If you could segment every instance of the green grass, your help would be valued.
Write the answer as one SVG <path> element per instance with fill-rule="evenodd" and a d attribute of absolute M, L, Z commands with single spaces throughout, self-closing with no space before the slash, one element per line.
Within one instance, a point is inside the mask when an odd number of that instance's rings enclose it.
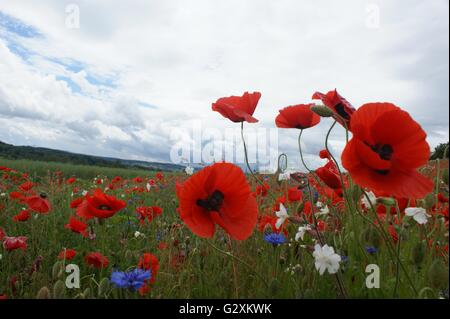
<path fill-rule="evenodd" d="M 5 166 L 23 172 L 30 172 L 30 177 L 35 179 L 44 177 L 55 172 L 60 171 L 66 176 L 72 176 L 84 179 L 91 179 L 99 175 L 112 177 L 117 176 L 125 176 L 129 178 L 133 178 L 138 176 L 142 176 L 152 172 L 148 170 L 128 168 L 116 168 L 95 166 L 71 164 L 64 163 L 48 162 L 35 161 L 23 159 L 21 160 L 15 160 L 5 159 L 0 157 L 0 166 Z"/>

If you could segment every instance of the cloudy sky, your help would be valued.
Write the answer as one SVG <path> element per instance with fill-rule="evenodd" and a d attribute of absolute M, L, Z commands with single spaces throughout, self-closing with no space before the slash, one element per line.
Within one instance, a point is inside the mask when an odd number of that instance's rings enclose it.
<path fill-rule="evenodd" d="M 325 92 L 335 88 L 357 107 L 367 102 L 390 101 L 407 110 L 427 130 L 429 143 L 434 146 L 449 139 L 449 41 L 449 0 L 346 0 L 342 1 L 254 0 L 144 0 L 122 1 L 0 0 L 0 140 L 11 144 L 41 146 L 95 155 L 170 162 L 170 151 L 175 143 L 173 132 L 179 129 L 191 130 L 193 123 L 201 123 L 203 128 L 225 129 L 233 125 L 211 110 L 211 103 L 221 96 L 239 95 L 246 91 L 261 91 L 262 98 L 254 115 L 261 121 L 254 128 L 274 128 L 274 119 L 280 108 L 289 105 L 309 102 L 315 90 Z M 319 126 L 305 132 L 304 146 L 309 164 L 314 167 L 321 164 L 316 155 L 323 147 L 325 133 L 331 123 L 325 119 Z M 279 130 L 278 150 L 289 155 L 290 165 L 295 166 L 298 161 L 295 130 Z M 343 131 L 338 127 L 331 141 L 334 151 L 339 152 L 343 146 Z M 193 136 L 185 134 L 182 142 L 191 145 Z"/>

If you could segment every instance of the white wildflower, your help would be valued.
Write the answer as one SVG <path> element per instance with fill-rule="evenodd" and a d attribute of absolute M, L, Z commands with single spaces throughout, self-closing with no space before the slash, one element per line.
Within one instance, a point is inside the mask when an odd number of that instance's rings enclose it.
<path fill-rule="evenodd" d="M 275 225 L 276 227 L 276 229 L 280 229 L 280 228 L 289 217 L 289 216 L 286 209 L 283 204 L 280 204 L 280 209 L 277 213 L 276 211 L 276 215 L 278 218 Z"/>
<path fill-rule="evenodd" d="M 136 239 L 137 238 L 141 238 L 140 237 L 144 238 L 145 236 L 145 234 L 138 232 L 140 231 L 135 231 L 134 235 Z"/>
<path fill-rule="evenodd" d="M 318 244 L 315 245 L 315 250 L 313 253 L 315 260 L 315 266 L 321 275 L 325 274 L 326 269 L 330 274 L 334 274 L 338 272 L 340 266 L 339 264 L 341 260 L 341 256 L 335 253 L 334 248 L 327 245 L 325 245 L 322 247 Z"/>
<path fill-rule="evenodd" d="M 424 208 L 416 207 L 408 207 L 410 208 L 406 208 L 405 212 L 407 216 L 411 217 L 419 224 L 425 224 L 428 222 L 428 218 L 432 216 L 428 214 Z"/>
<path fill-rule="evenodd" d="M 311 230 L 312 229 L 310 225 L 305 225 L 307 226 L 300 226 L 298 229 L 298 231 L 295 236 L 295 240 L 298 241 L 300 238 L 303 242 L 304 239 L 304 235 L 306 234 L 306 232 Z"/>
<path fill-rule="evenodd" d="M 322 207 L 319 212 L 314 215 L 319 216 L 320 216 L 329 214 L 329 210 L 328 206 L 324 206 L 326 207 Z"/>
<path fill-rule="evenodd" d="M 188 165 L 185 169 L 185 173 L 188 175 L 193 175 L 194 172 L 194 168 L 189 166 Z"/>

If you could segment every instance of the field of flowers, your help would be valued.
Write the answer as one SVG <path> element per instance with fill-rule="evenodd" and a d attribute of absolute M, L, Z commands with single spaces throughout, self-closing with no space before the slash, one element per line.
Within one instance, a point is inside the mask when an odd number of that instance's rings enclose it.
<path fill-rule="evenodd" d="M 429 161 L 430 151 L 424 130 L 404 111 L 391 103 L 368 103 L 356 109 L 334 90 L 326 94 L 316 93 L 312 96 L 322 104 L 302 104 L 283 108 L 275 120 L 278 128 L 298 130 L 300 146 L 302 135 L 321 121 L 330 121 L 330 130 L 324 133 L 324 148 L 319 154 L 328 164 L 314 171 L 305 166 L 305 172 L 288 173 L 283 165 L 286 156 L 281 153 L 279 169 L 274 175 L 245 174 L 241 168 L 231 163 L 216 163 L 196 172 L 188 166 L 185 172 L 169 173 L 92 168 L 44 163 L 0 160 L 0 299 L 31 298 L 285 298 L 448 298 L 448 160 Z M 211 107 L 230 121 L 242 125 L 258 121 L 253 116 L 261 93 L 246 93 L 240 97 L 221 98 Z M 337 124 L 345 127 L 348 134 L 344 154 L 332 154 L 328 147 L 328 138 Z M 298 160 L 304 163 L 301 147 Z"/>

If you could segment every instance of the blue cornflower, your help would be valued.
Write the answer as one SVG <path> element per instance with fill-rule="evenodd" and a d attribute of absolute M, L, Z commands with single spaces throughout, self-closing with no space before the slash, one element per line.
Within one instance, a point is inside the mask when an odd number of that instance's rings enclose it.
<path fill-rule="evenodd" d="M 366 246 L 365 249 L 367 253 L 371 254 L 375 254 L 378 250 L 376 247 L 370 246 Z"/>
<path fill-rule="evenodd" d="M 270 243 L 275 246 L 280 245 L 286 242 L 286 238 L 283 234 L 271 233 L 270 234 L 266 234 L 264 237 L 264 240 L 269 243 Z"/>
<path fill-rule="evenodd" d="M 342 255 L 341 256 L 341 262 L 343 263 L 347 263 L 349 260 L 348 256 Z"/>
<path fill-rule="evenodd" d="M 318 191 L 314 191 L 313 198 L 314 198 L 314 202 L 317 202 L 319 198 L 319 195 Z"/>
<path fill-rule="evenodd" d="M 135 269 L 127 272 L 113 271 L 111 277 L 111 282 L 115 284 L 119 288 L 125 288 L 135 290 L 135 291 L 139 289 L 144 285 L 146 280 L 150 280 L 152 276 L 151 270 Z"/>

